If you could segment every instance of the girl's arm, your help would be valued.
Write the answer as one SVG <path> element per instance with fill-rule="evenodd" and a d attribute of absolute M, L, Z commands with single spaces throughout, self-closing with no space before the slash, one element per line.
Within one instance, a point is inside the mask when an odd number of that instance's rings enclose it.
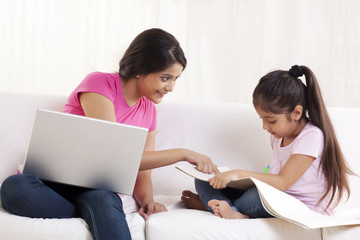
<path fill-rule="evenodd" d="M 210 185 L 217 189 L 225 188 L 228 183 L 235 180 L 246 177 L 253 177 L 266 183 L 282 191 L 285 191 L 293 185 L 305 172 L 315 159 L 314 157 L 300 154 L 293 154 L 290 158 L 286 163 L 278 174 L 267 174 L 238 169 L 218 174 L 214 177 L 209 180 Z"/>
<path fill-rule="evenodd" d="M 147 151 L 145 148 L 140 165 L 140 170 L 148 170 L 159 167 L 165 166 L 181 161 L 187 161 L 192 164 L 195 165 L 198 170 L 206 173 L 210 173 L 217 172 L 216 165 L 212 163 L 211 159 L 209 157 L 187 149 L 174 149 L 158 151 Z M 99 119 L 116 122 L 116 119 L 114 105 L 111 100 L 102 95 L 95 93 L 89 92 L 81 93 L 80 99 L 81 104 L 86 116 Z"/>

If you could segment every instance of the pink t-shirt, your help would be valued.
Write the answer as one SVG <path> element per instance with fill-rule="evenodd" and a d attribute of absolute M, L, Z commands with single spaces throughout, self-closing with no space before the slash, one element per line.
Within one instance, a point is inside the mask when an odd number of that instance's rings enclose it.
<path fill-rule="evenodd" d="M 80 83 L 70 95 L 67 104 L 63 107 L 63 112 L 85 116 L 85 115 L 79 100 L 79 93 L 86 92 L 92 92 L 100 94 L 111 100 L 114 103 L 116 119 L 118 123 L 126 124 L 145 128 L 149 129 L 150 132 L 156 129 L 156 111 L 154 103 L 145 97 L 142 97 L 134 106 L 130 107 L 125 100 L 123 93 L 119 74 L 115 73 L 108 73 L 94 72 L 87 75 L 84 80 Z"/>
<path fill-rule="evenodd" d="M 305 172 L 286 192 L 298 199 L 308 206 L 313 211 L 328 215 L 332 215 L 333 213 L 331 206 L 326 210 L 330 198 L 329 193 L 323 201 L 318 204 L 318 202 L 322 197 L 326 190 L 326 186 L 327 182 L 320 165 L 324 143 L 323 132 L 317 127 L 308 122 L 298 136 L 287 146 L 281 147 L 282 138 L 276 138 L 271 135 L 271 144 L 273 152 L 269 172 L 273 174 L 278 174 L 290 157 L 294 154 L 301 154 L 311 156 L 316 158 Z"/>

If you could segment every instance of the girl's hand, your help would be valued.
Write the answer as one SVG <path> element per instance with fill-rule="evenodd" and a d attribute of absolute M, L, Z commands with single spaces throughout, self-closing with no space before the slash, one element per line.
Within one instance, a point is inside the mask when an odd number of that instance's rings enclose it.
<path fill-rule="evenodd" d="M 151 202 L 150 202 L 141 207 L 138 212 L 144 219 L 144 220 L 148 220 L 147 219 L 150 215 L 155 213 L 167 211 L 167 208 L 162 204 L 153 201 Z"/>
<path fill-rule="evenodd" d="M 234 180 L 238 179 L 239 178 L 238 174 L 238 170 L 232 170 L 228 171 L 220 173 L 209 179 L 209 184 L 215 189 L 221 189 L 226 188 L 227 184 Z"/>
<path fill-rule="evenodd" d="M 208 156 L 189 150 L 186 149 L 185 152 L 185 160 L 192 164 L 196 166 L 196 169 L 202 172 L 212 174 L 210 173 L 215 173 L 215 174 L 219 173 L 219 172 L 216 165 L 214 164 Z"/>

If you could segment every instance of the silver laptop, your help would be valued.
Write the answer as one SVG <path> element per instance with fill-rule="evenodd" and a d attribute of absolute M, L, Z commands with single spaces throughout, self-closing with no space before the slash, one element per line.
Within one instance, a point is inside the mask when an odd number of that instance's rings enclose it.
<path fill-rule="evenodd" d="M 31 174 L 41 179 L 73 185 L 91 188 L 104 189 L 119 193 L 132 195 L 138 172 L 141 159 L 143 152 L 148 131 L 148 129 L 80 116 L 59 112 L 37 109 L 28 149 L 25 160 L 24 173 Z"/>

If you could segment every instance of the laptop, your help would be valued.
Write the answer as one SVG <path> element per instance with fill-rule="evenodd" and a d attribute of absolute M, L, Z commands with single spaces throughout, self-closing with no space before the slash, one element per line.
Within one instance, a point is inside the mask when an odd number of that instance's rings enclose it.
<path fill-rule="evenodd" d="M 26 156 L 23 173 L 31 174 L 43 180 L 56 182 L 95 189 L 105 189 L 113 192 L 131 195 L 133 191 L 138 172 L 141 159 L 144 149 L 148 129 L 91 118 L 65 113 L 41 109 L 37 109 Z"/>

